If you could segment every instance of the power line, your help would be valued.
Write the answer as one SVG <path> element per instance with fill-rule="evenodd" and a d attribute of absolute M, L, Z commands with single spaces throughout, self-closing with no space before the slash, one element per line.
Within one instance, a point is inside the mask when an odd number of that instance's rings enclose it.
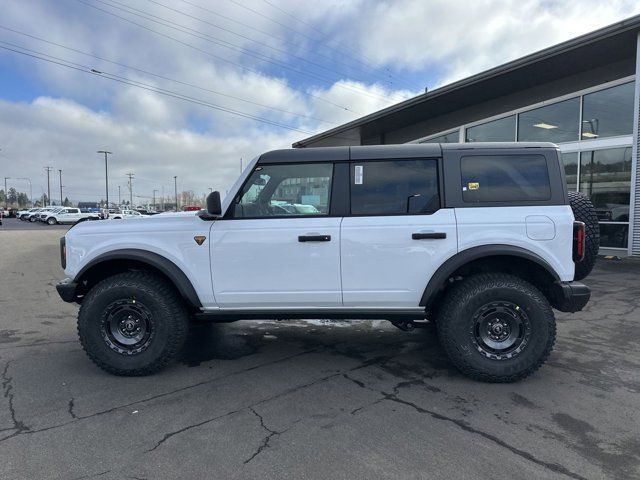
<path fill-rule="evenodd" d="M 200 17 L 193 15 L 181 10 L 169 6 L 155 0 L 146 0 L 149 2 L 171 11 L 200 22 L 233 35 L 247 40 L 251 42 L 259 44 L 260 46 L 294 58 L 327 71 L 334 72 L 336 71 L 333 66 L 329 67 L 314 61 L 310 60 L 306 57 L 294 54 L 284 49 L 278 48 L 246 35 L 208 21 Z M 322 55 L 318 52 L 314 52 L 314 55 L 324 57 L 336 63 L 336 60 L 324 55 Z M 354 64 L 339 61 L 340 64 L 353 68 Z M 290 42 L 284 40 L 285 44 L 294 45 Z M 270 33 L 264 33 L 272 38 L 274 38 Z M 122 4 L 114 0 L 110 0 L 114 3 Z M 357 69 L 364 73 L 362 68 Z M 375 76 L 380 76 L 374 71 Z"/>
<path fill-rule="evenodd" d="M 367 63 L 356 56 L 351 55 L 332 46 L 288 25 L 276 20 L 261 12 L 235 0 L 227 0 L 230 2 L 244 9 L 253 13 L 274 23 L 309 40 L 323 43 L 328 48 L 337 52 L 371 69 L 375 69 L 375 67 Z M 323 36 L 326 36 L 326 34 L 310 23 L 302 20 L 269 2 L 265 2 L 274 7 L 290 17 L 308 26 Z M 390 71 L 387 69 L 390 76 L 392 76 Z M 342 47 L 346 50 L 350 50 L 351 49 Z M 372 60 L 364 58 L 369 61 L 371 61 Z M 414 85 L 412 88 L 416 88 Z"/>
<path fill-rule="evenodd" d="M 235 96 L 183 81 L 118 62 L 93 54 L 86 52 L 55 42 L 30 34 L 16 30 L 0 25 L 0 28 L 21 35 L 52 45 L 90 57 L 151 76 L 182 85 L 187 86 L 218 95 L 261 107 L 294 116 L 328 124 L 337 125 L 337 123 L 315 117 L 297 113 L 245 99 L 240 97 Z M 20 48 L 24 47 L 7 42 L 2 42 Z"/>
<path fill-rule="evenodd" d="M 161 36 L 188 47 L 199 52 L 223 62 L 228 63 L 248 72 L 254 73 L 264 78 L 263 73 L 257 70 L 252 69 L 233 61 L 212 53 L 208 51 L 156 30 L 121 16 L 85 2 L 82 0 L 75 0 L 80 3 L 104 12 L 115 17 Z M 334 106 L 343 110 L 349 111 L 357 115 L 361 115 L 347 107 L 328 100 L 320 96 L 295 87 L 291 86 L 285 81 L 275 78 L 271 78 L 271 80 L 293 90 L 298 91 L 304 95 L 315 98 L 321 101 Z"/>
<path fill-rule="evenodd" d="M 98 75 L 102 78 L 111 80 L 174 98 L 186 101 L 203 106 L 235 115 L 254 120 L 259 122 L 310 135 L 313 135 L 313 132 L 294 127 L 242 112 L 227 108 L 172 91 L 156 87 L 123 77 L 93 69 L 89 67 L 65 60 L 46 54 L 21 47 L 22 49 L 32 53 L 27 53 L 4 46 L 0 44 L 0 48 L 30 57 L 69 68 L 86 73 Z M 7 42 L 0 41 L 0 43 L 6 44 Z"/>
<path fill-rule="evenodd" d="M 250 30 L 254 31 L 283 43 L 297 48 L 299 45 L 290 41 L 286 38 L 263 30 L 225 15 L 217 11 L 212 10 L 187 0 L 179 0 L 182 2 L 193 7 L 210 14 L 241 26 L 245 30 Z M 314 51 L 314 55 L 324 58 L 331 61 L 337 61 L 342 64 L 351 68 L 355 68 L 354 62 L 349 62 L 329 56 L 319 51 Z M 367 70 L 376 73 L 376 68 L 372 66 L 368 66 L 362 62 L 356 60 L 356 63 L 359 63 L 365 66 Z M 362 72 L 367 71 L 361 67 L 356 67 Z M 410 87 L 413 88 L 423 89 L 421 87 Z M 332 49 L 330 45 L 325 45 L 330 49 Z M 335 49 L 333 49 L 338 53 L 342 53 Z"/>
<path fill-rule="evenodd" d="M 102 0 L 93 0 L 119 11 L 136 16 L 163 26 L 200 39 L 245 55 L 250 56 L 284 69 L 298 74 L 304 76 L 317 79 L 324 82 L 331 84 L 338 80 L 329 77 L 296 68 L 281 62 L 275 61 L 269 57 L 260 53 L 226 41 L 184 25 L 163 18 L 126 5 L 121 3 L 116 0 L 110 0 L 112 3 Z M 347 85 L 337 84 L 338 87 L 372 98 L 376 98 L 382 100 L 391 100 L 387 97 L 377 95 L 360 88 Z M 121 18 L 113 13 L 88 3 L 83 0 L 76 0 L 79 2 L 96 9 L 115 16 Z M 121 4 L 121 7 L 116 6 L 111 3 Z M 154 20 L 156 18 L 161 20 Z"/>

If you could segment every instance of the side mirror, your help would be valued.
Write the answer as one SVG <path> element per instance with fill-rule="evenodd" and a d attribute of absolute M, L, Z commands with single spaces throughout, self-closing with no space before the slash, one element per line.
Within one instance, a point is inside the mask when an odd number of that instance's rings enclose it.
<path fill-rule="evenodd" d="M 218 218 L 222 213 L 221 200 L 219 191 L 213 191 L 207 196 L 206 201 L 206 209 L 204 213 L 201 217 L 207 219 L 211 219 Z"/>

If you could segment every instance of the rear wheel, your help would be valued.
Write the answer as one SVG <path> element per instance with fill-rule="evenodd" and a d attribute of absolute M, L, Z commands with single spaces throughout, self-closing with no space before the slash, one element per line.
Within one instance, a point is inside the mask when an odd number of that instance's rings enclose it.
<path fill-rule="evenodd" d="M 599 222 L 595 208 L 590 200 L 585 194 L 579 192 L 569 191 L 569 197 L 570 205 L 574 215 L 575 220 L 585 223 L 585 255 L 582 261 L 575 264 L 575 271 L 574 280 L 581 280 L 587 277 L 594 267 L 599 249 L 600 237 Z"/>
<path fill-rule="evenodd" d="M 78 320 L 78 332 L 82 346 L 93 362 L 105 371 L 117 375 L 134 376 L 149 375 L 161 369 L 177 356 L 183 345 L 188 332 L 188 315 L 186 307 L 172 285 L 162 278 L 151 273 L 138 271 L 119 274 L 108 278 L 96 285 L 85 297 L 80 308 Z"/>
<path fill-rule="evenodd" d="M 54 225 L 58 223 L 56 219 L 52 217 L 50 217 L 47 221 L 48 225 Z"/>
<path fill-rule="evenodd" d="M 471 276 L 452 289 L 445 298 L 438 317 L 438 333 L 441 344 L 454 364 L 462 373 L 476 380 L 505 383 L 518 381 L 536 371 L 548 358 L 555 340 L 555 318 L 549 303 L 542 293 L 529 283 L 515 276 L 495 273 Z"/>

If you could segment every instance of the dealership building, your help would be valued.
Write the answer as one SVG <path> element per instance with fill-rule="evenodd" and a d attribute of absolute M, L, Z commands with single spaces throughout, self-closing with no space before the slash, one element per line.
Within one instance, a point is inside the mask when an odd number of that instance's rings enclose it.
<path fill-rule="evenodd" d="M 416 143 L 438 143 L 503 141 L 543 141 L 557 144 L 561 153 L 569 189 L 581 191 L 590 196 L 598 212 L 601 235 L 601 253 L 640 256 L 640 165 L 638 160 L 640 89 L 640 15 L 626 20 L 420 95 L 382 110 L 295 143 L 293 147 L 308 147 Z"/>

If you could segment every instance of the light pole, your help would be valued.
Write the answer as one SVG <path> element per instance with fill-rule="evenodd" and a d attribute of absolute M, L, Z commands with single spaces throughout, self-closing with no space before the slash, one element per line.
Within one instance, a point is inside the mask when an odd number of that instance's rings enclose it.
<path fill-rule="evenodd" d="M 29 186 L 29 201 L 32 205 L 33 204 L 32 185 L 30 178 L 24 177 L 19 177 L 16 179 L 21 180 L 25 180 L 28 182 Z"/>
<path fill-rule="evenodd" d="M 7 180 L 11 178 L 12 177 L 4 177 L 4 187 L 5 205 L 5 211 L 7 210 L 8 206 L 8 197 L 7 184 Z"/>
<path fill-rule="evenodd" d="M 153 207 L 154 211 L 156 207 L 156 192 L 158 192 L 157 188 L 156 190 L 155 188 L 153 191 Z"/>
<path fill-rule="evenodd" d="M 62 191 L 63 187 L 62 182 L 62 171 L 63 170 L 59 169 L 59 174 L 60 192 L 60 206 L 63 206 L 63 195 Z"/>
<path fill-rule="evenodd" d="M 105 164 L 105 185 L 106 201 L 106 205 L 108 209 L 109 207 L 108 185 L 108 155 L 113 153 L 112 152 L 103 150 L 101 150 L 96 152 L 104 154 Z"/>
<path fill-rule="evenodd" d="M 174 176 L 174 190 L 175 190 L 176 212 L 178 211 L 178 202 L 177 185 L 177 176 Z"/>
<path fill-rule="evenodd" d="M 118 206 L 122 205 L 121 204 L 121 187 L 122 186 L 118 185 Z"/>
<path fill-rule="evenodd" d="M 50 188 L 50 173 L 52 169 L 50 166 L 46 166 L 48 167 L 44 167 L 46 171 L 47 175 L 47 202 L 50 206 L 51 203 Z M 43 206 L 47 206 L 49 205 L 45 205 Z"/>

